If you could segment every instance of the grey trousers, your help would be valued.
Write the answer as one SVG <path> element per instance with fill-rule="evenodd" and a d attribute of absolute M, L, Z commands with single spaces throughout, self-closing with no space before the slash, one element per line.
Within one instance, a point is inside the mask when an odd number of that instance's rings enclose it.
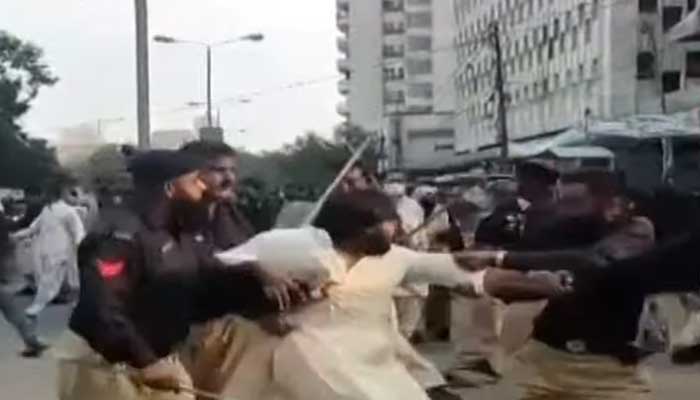
<path fill-rule="evenodd" d="M 27 347 L 35 347 L 38 343 L 36 328 L 36 321 L 27 317 L 17 303 L 17 299 L 13 290 L 6 286 L 0 286 L 0 311 L 7 321 L 14 327 L 21 337 Z"/>

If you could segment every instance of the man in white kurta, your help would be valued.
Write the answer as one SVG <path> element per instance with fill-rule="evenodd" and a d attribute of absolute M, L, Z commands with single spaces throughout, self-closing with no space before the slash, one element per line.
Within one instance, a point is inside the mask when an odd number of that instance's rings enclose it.
<path fill-rule="evenodd" d="M 77 247 L 85 236 L 85 230 L 80 217 L 75 208 L 69 205 L 64 200 L 60 199 L 46 205 L 40 214 L 29 227 L 13 234 L 13 239 L 18 241 L 35 234 L 35 242 L 33 247 L 38 254 L 39 265 L 34 277 L 37 284 L 37 293 L 32 303 L 25 311 L 28 316 L 36 317 L 60 292 L 65 287 L 71 290 L 78 291 L 79 283 L 77 264 Z"/>
<path fill-rule="evenodd" d="M 225 394 L 240 399 L 378 399 L 428 399 L 424 390 L 408 372 L 396 353 L 396 331 L 392 323 L 392 297 L 394 289 L 404 284 L 432 283 L 472 290 L 476 294 L 482 294 L 484 271 L 472 273 L 461 270 L 451 255 L 420 253 L 395 245 L 384 256 L 366 257 L 349 266 L 324 231 L 312 228 L 279 230 L 260 235 L 241 248 L 220 256 L 227 263 L 255 259 L 265 267 L 273 267 L 278 271 L 286 268 L 291 274 L 310 282 L 316 280 L 328 297 L 288 316 L 297 328 L 282 339 L 265 335 L 262 331 L 243 356 L 241 364 L 226 386 Z M 264 353 L 271 357 L 271 368 L 260 366 Z M 265 369 L 268 379 L 256 379 Z"/>

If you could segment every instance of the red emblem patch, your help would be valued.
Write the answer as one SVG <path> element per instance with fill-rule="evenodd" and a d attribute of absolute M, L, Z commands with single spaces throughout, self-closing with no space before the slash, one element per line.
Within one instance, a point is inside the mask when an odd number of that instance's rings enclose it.
<path fill-rule="evenodd" d="M 97 263 L 98 269 L 102 277 L 106 279 L 110 279 L 115 278 L 122 274 L 124 270 L 125 266 L 125 260 L 98 260 Z"/>

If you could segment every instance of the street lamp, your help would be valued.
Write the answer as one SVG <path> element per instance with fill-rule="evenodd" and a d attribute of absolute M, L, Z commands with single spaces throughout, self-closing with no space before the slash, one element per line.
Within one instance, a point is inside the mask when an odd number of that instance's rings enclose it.
<path fill-rule="evenodd" d="M 230 44 L 243 41 L 259 42 L 264 40 L 264 35 L 261 33 L 252 33 L 227 40 L 212 43 L 194 41 L 178 39 L 170 36 L 160 35 L 153 36 L 153 41 L 164 44 L 188 44 L 202 46 L 206 48 L 206 79 L 207 101 L 207 121 L 208 127 L 213 127 L 212 111 L 211 88 L 211 56 L 212 48 Z"/>

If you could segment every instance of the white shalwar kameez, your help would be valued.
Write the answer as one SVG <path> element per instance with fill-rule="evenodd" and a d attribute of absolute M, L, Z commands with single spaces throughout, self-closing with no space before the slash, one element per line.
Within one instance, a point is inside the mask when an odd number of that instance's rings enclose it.
<path fill-rule="evenodd" d="M 85 229 L 78 213 L 74 208 L 60 200 L 44 207 L 42 211 L 29 227 L 14 234 L 14 238 L 22 238 L 32 235 L 36 235 L 32 249 L 38 253 L 38 267 L 35 273 L 35 281 L 37 285 L 37 292 L 33 302 L 26 310 L 27 315 L 36 316 L 58 295 L 65 284 L 71 289 L 77 290 L 79 286 L 79 280 L 77 266 L 77 249 L 85 234 Z"/>
<path fill-rule="evenodd" d="M 397 356 L 396 329 L 392 324 L 392 296 L 396 288 L 404 284 L 431 283 L 449 286 L 470 285 L 476 294 L 483 294 L 483 272 L 471 273 L 459 269 L 451 255 L 422 253 L 395 246 L 383 257 L 366 257 L 350 267 L 336 250 L 326 232 L 311 228 L 272 231 L 259 235 L 240 247 L 221 254 L 219 259 L 228 263 L 257 260 L 263 267 L 289 271 L 292 275 L 321 285 L 328 297 L 288 315 L 298 328 L 283 338 L 268 336 L 265 340 L 259 337 L 248 346 L 240 364 L 225 386 L 224 394 L 242 400 L 305 400 L 312 399 L 335 400 L 428 400 L 425 391 L 409 373 Z M 266 379 L 260 379 L 261 372 Z"/>

